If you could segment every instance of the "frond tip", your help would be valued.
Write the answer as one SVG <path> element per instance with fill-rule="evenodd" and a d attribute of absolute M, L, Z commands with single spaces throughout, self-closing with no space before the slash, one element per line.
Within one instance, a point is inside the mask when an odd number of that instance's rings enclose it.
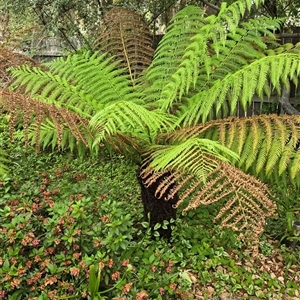
<path fill-rule="evenodd" d="M 256 239 L 258 235 L 262 233 L 266 218 L 274 214 L 276 206 L 270 199 L 268 187 L 260 181 L 252 176 L 247 174 L 235 167 L 225 162 L 220 162 L 218 167 L 211 172 L 208 177 L 207 184 L 200 189 L 184 209 L 184 211 L 194 209 L 201 205 L 208 205 L 221 200 L 225 199 L 226 201 L 223 207 L 215 218 L 215 221 L 221 220 L 221 226 L 225 228 L 229 228 L 240 232 L 240 238 L 245 230 L 252 235 L 252 239 Z"/>

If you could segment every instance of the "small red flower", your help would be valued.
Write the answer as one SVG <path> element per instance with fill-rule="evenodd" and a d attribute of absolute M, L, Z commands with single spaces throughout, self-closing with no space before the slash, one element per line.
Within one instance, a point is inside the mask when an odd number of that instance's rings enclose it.
<path fill-rule="evenodd" d="M 111 268 L 112 268 L 114 262 L 113 259 L 109 259 L 107 263 L 108 267 Z"/>
<path fill-rule="evenodd" d="M 14 278 L 11 282 L 11 287 L 14 288 L 18 287 L 20 284 L 20 280 L 15 278 L 15 280 Z"/>
<path fill-rule="evenodd" d="M 99 265 L 99 269 L 102 270 L 103 270 L 105 266 L 103 262 L 101 260 L 98 265 Z"/>
<path fill-rule="evenodd" d="M 38 239 L 36 239 L 32 241 L 32 245 L 35 247 L 39 244 L 40 240 Z"/>
<path fill-rule="evenodd" d="M 165 291 L 164 288 L 160 287 L 159 291 L 160 295 L 164 295 Z"/>
<path fill-rule="evenodd" d="M 122 265 L 123 267 L 127 267 L 127 266 L 129 263 L 129 259 L 128 259 L 124 261 L 123 261 Z"/>
<path fill-rule="evenodd" d="M 73 256 L 75 259 L 79 259 L 81 255 L 81 253 L 76 252 L 72 254 L 74 255 Z"/>
<path fill-rule="evenodd" d="M 121 272 L 118 271 L 114 272 L 111 276 L 112 280 L 116 281 L 119 277 L 120 279 L 120 273 Z"/>
<path fill-rule="evenodd" d="M 152 265 L 151 268 L 152 271 L 155 272 L 156 272 L 157 268 L 156 267 Z"/>
<path fill-rule="evenodd" d="M 75 267 L 71 267 L 73 268 L 70 268 L 70 272 L 72 276 L 77 277 L 79 275 L 80 271 L 80 269 Z"/>
<path fill-rule="evenodd" d="M 172 267 L 174 264 L 175 263 L 171 260 L 169 260 L 168 265 L 170 267 Z"/>
<path fill-rule="evenodd" d="M 123 295 L 124 294 L 126 294 L 130 291 L 132 284 L 133 283 L 128 283 L 126 284 L 125 284 L 122 290 Z"/>
<path fill-rule="evenodd" d="M 5 296 L 5 292 L 6 291 L 2 290 L 0 292 L 0 300 L 3 300 Z"/>
<path fill-rule="evenodd" d="M 11 262 L 14 266 L 17 262 L 17 261 L 16 257 L 12 257 L 11 260 Z"/>
<path fill-rule="evenodd" d="M 148 295 L 145 291 L 142 291 L 136 295 L 136 300 L 140 300 L 147 299 Z"/>
<path fill-rule="evenodd" d="M 30 260 L 28 261 L 27 261 L 25 265 L 28 269 L 31 268 L 32 264 L 32 261 Z"/>

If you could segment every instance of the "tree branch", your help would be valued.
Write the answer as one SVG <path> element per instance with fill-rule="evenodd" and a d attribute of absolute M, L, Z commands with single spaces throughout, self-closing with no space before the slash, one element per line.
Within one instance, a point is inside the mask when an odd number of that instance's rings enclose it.
<path fill-rule="evenodd" d="M 284 87 L 283 87 L 282 91 L 282 95 L 280 99 L 279 98 L 280 105 L 281 103 L 282 108 L 286 114 L 291 115 L 300 115 L 300 113 L 297 109 L 293 107 L 289 101 L 290 95 L 290 90 Z"/>
<path fill-rule="evenodd" d="M 200 0 L 200 1 L 209 7 L 217 11 L 220 11 L 220 8 L 217 6 L 211 3 L 206 0 Z"/>
<path fill-rule="evenodd" d="M 153 16 L 151 20 L 147 22 L 147 24 L 148 26 L 152 24 L 160 15 L 174 5 L 176 1 L 172 0 L 174 1 L 170 1 L 172 2 L 168 3 L 168 6 L 164 7 L 162 7 L 162 9 L 157 13 L 155 13 L 157 14 Z M 144 13 L 143 17 L 144 17 L 146 13 Z"/>

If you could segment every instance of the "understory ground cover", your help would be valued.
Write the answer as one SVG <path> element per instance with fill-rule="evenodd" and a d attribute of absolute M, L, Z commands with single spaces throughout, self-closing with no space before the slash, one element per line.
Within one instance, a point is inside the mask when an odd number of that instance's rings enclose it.
<path fill-rule="evenodd" d="M 225 295 L 233 295 L 239 299 L 299 299 L 300 283 L 299 251 L 298 244 L 288 245 L 278 242 L 284 234 L 284 228 L 279 217 L 270 219 L 259 245 L 259 255 L 254 259 L 245 247 L 244 242 L 237 239 L 237 235 L 231 231 L 222 229 L 212 221 L 221 204 L 204 207 L 199 207 L 183 216 L 179 213 L 177 219 L 172 221 L 173 234 L 170 241 L 160 239 L 157 229 L 168 224 L 157 225 L 154 232 L 150 232 L 148 222 L 144 219 L 139 187 L 136 178 L 136 167 L 121 156 L 108 156 L 97 160 L 87 157 L 80 159 L 70 153 L 58 152 L 41 152 L 37 156 L 34 149 L 22 147 L 20 143 L 11 144 L 4 133 L 1 137 L 1 142 L 9 153 L 11 161 L 11 171 L 0 182 L 0 299 L 120 299 L 224 299 Z"/>

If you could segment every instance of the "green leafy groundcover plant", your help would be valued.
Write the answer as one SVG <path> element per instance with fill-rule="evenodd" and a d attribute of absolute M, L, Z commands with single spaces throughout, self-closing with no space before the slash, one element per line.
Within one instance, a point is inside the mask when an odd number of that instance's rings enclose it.
<path fill-rule="evenodd" d="M 157 239 L 151 235 L 148 223 L 143 221 L 143 212 L 142 205 L 138 198 L 140 194 L 134 175 L 133 166 L 120 156 L 97 162 L 90 158 L 80 160 L 67 153 L 42 153 L 37 156 L 32 148 L 24 149 L 17 144 L 11 145 L 2 136 L 0 141 L 8 143 L 6 148 L 14 163 L 14 173 L 3 178 L 0 185 L 0 299 L 181 299 L 194 299 L 193 293 L 211 299 L 217 298 L 220 293 L 227 292 L 242 295 L 258 295 L 266 300 L 278 294 L 279 299 L 283 294 L 292 296 L 296 295 L 299 286 L 294 266 L 289 267 L 295 272 L 287 275 L 284 282 L 270 274 L 260 261 L 254 262 L 243 251 L 243 244 L 232 231 L 221 230 L 211 222 L 211 216 L 217 213 L 218 208 L 211 207 L 188 213 L 186 217 L 173 222 L 173 236 L 171 242 Z M 261 244 L 261 251 L 265 254 L 264 259 L 272 260 L 274 246 L 265 240 Z M 99 289 L 94 290 L 88 282 L 100 274 Z M 201 214 L 202 225 L 195 221 L 194 214 Z"/>
<path fill-rule="evenodd" d="M 85 162 L 63 156 L 58 153 L 45 154 L 37 157 L 30 149 L 24 151 L 20 148 L 19 153 L 15 154 L 15 166 L 13 178 L 3 177 L 0 186 L 0 217 L 1 221 L 0 234 L 0 273 L 1 299 L 58 299 L 73 295 L 75 299 L 88 298 L 88 279 L 91 265 L 101 275 L 100 292 L 109 299 L 125 296 L 141 299 L 146 294 L 157 300 L 164 294 L 172 296 L 185 291 L 186 287 L 178 282 L 179 270 L 172 259 L 172 255 L 167 255 L 151 246 L 150 235 L 141 235 L 143 226 L 147 228 L 147 222 L 138 225 L 143 216 L 141 206 L 136 198 L 139 193 L 135 180 L 127 174 L 133 174 L 131 165 L 118 158 L 111 159 L 99 166 L 90 159 Z"/>

